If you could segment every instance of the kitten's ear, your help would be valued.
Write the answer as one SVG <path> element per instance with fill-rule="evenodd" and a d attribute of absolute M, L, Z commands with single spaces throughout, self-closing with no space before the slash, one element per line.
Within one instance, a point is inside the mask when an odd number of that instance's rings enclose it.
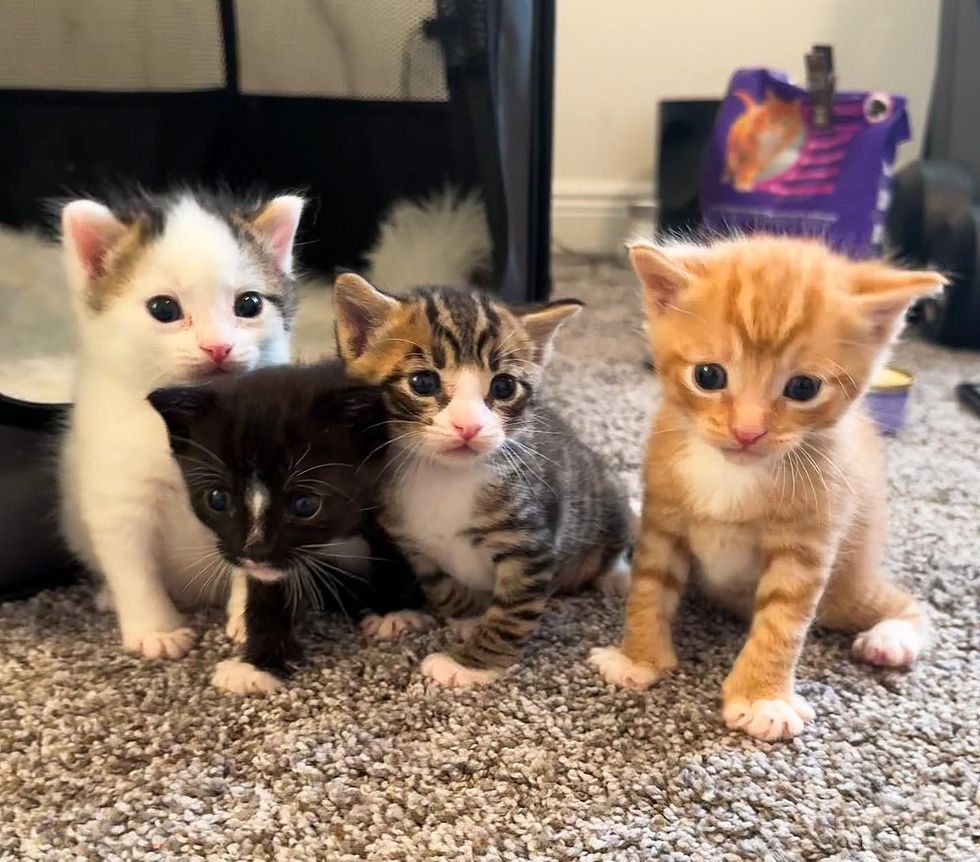
<path fill-rule="evenodd" d="M 175 449 L 180 448 L 175 442 L 175 438 L 184 438 L 188 436 L 191 428 L 210 411 L 216 402 L 215 393 L 205 386 L 160 388 L 150 393 L 148 400 L 161 416 L 165 423 Z"/>
<path fill-rule="evenodd" d="M 687 287 L 691 278 L 701 267 L 701 259 L 705 250 L 697 246 L 675 246 L 659 247 L 642 244 L 629 246 L 629 256 L 633 269 L 643 288 L 643 300 L 647 315 L 651 318 L 661 315 L 676 303 L 678 297 Z"/>
<path fill-rule="evenodd" d="M 73 276 L 79 287 L 83 286 L 88 279 L 98 279 L 105 275 L 107 258 L 111 250 L 127 231 L 126 226 L 114 216 L 109 208 L 93 200 L 79 199 L 66 204 L 61 211 L 62 241 Z"/>
<path fill-rule="evenodd" d="M 369 448 L 368 452 L 372 453 L 388 439 L 388 430 L 390 426 L 386 421 L 387 415 L 381 391 L 375 387 L 352 387 L 344 392 L 344 413 L 347 426 L 358 438 L 363 443 Z"/>
<path fill-rule="evenodd" d="M 275 198 L 264 207 L 249 223 L 252 229 L 271 254 L 278 268 L 285 274 L 291 274 L 293 265 L 293 245 L 305 203 L 303 198 L 293 195 L 284 195 Z"/>
<path fill-rule="evenodd" d="M 333 290 L 337 340 L 340 357 L 346 361 L 352 361 L 363 354 L 373 334 L 382 328 L 400 306 L 399 301 L 380 292 L 363 278 L 353 273 L 343 273 L 334 280 Z"/>
<path fill-rule="evenodd" d="M 872 338 L 881 343 L 886 343 L 897 335 L 904 321 L 904 314 L 912 301 L 934 294 L 949 280 L 938 272 L 922 270 L 917 271 L 903 270 L 878 263 L 856 264 L 852 290 L 861 313 L 870 325 Z"/>
<path fill-rule="evenodd" d="M 551 302 L 544 306 L 527 310 L 513 310 L 537 348 L 538 361 L 544 365 L 550 357 L 553 340 L 560 326 L 568 319 L 579 313 L 584 306 L 583 302 L 573 299 L 564 299 Z"/>
<path fill-rule="evenodd" d="M 387 437 L 386 413 L 381 390 L 376 387 L 352 385 L 344 388 L 329 387 L 315 397 L 312 402 L 311 417 L 317 424 L 322 423 L 327 426 L 333 426 L 342 421 L 346 429 L 359 443 L 365 446 L 365 452 L 370 452 L 383 443 Z"/>

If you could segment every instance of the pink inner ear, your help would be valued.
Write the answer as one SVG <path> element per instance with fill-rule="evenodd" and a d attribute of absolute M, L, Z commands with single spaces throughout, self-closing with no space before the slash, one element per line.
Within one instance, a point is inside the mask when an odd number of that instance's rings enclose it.
<path fill-rule="evenodd" d="M 274 229 L 268 239 L 269 246 L 272 251 L 278 266 L 285 271 L 289 271 L 291 264 L 292 246 L 296 226 L 288 222 L 281 222 L 276 224 Z"/>
<path fill-rule="evenodd" d="M 63 229 L 85 274 L 90 278 L 102 278 L 106 272 L 106 259 L 111 248 L 125 228 L 112 214 L 107 208 L 93 201 L 82 200 L 69 203 L 63 211 Z"/>
<path fill-rule="evenodd" d="M 266 206 L 252 224 L 271 253 L 279 269 L 285 273 L 292 272 L 292 258 L 293 244 L 305 201 L 298 197 L 287 195 L 276 198 Z"/>
<path fill-rule="evenodd" d="M 99 278 L 105 275 L 105 260 L 108 250 L 108 245 L 105 241 L 105 237 L 101 235 L 90 225 L 80 225 L 76 230 L 73 238 L 79 258 L 87 275 L 91 278 Z"/>
<path fill-rule="evenodd" d="M 871 325 L 873 338 L 887 338 L 892 335 L 901 322 L 902 316 L 912 301 L 904 296 L 899 299 L 870 301 L 865 304 L 865 314 Z"/>

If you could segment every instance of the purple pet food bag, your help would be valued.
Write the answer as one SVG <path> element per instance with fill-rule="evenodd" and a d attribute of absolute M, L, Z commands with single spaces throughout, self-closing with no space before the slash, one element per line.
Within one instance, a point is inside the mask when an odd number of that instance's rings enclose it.
<path fill-rule="evenodd" d="M 812 102 L 807 90 L 790 83 L 785 75 L 759 68 L 735 72 L 721 105 L 703 162 L 701 180 L 701 208 L 707 228 L 724 233 L 732 230 L 820 237 L 837 250 L 858 258 L 875 254 L 881 243 L 890 194 L 892 167 L 897 145 L 910 137 L 905 98 L 876 92 L 835 93 L 830 125 L 821 129 L 814 124 Z"/>

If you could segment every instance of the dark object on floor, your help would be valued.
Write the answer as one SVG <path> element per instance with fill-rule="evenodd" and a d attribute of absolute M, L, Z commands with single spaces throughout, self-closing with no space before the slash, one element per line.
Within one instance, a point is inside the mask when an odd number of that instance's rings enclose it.
<path fill-rule="evenodd" d="M 151 18 L 130 14 L 97 16 L 0 4 L 0 129 L 0 158 L 7 180 L 0 189 L 0 221 L 19 226 L 46 222 L 45 198 L 82 193 L 97 196 L 110 184 L 139 183 L 154 191 L 180 182 L 300 190 L 314 200 L 303 223 L 303 263 L 326 273 L 338 265 L 356 268 L 377 234 L 379 219 L 395 199 L 427 195 L 448 183 L 481 191 L 493 242 L 494 284 L 508 301 L 543 301 L 549 294 L 551 151 L 555 1 L 451 0 L 351 4 L 293 3 L 287 15 L 279 4 L 219 0 L 213 3 L 160 3 Z"/>
<path fill-rule="evenodd" d="M 974 192 L 974 180 L 967 168 L 959 163 L 941 161 L 920 161 L 909 165 L 895 174 L 892 186 L 892 199 L 886 222 L 887 233 L 891 250 L 903 261 L 912 266 L 928 266 L 930 249 L 948 228 L 951 220 L 970 208 Z"/>
<path fill-rule="evenodd" d="M 718 99 L 697 100 L 665 100 L 660 102 L 659 109 L 657 184 L 653 194 L 659 197 L 659 232 L 684 233 L 697 230 L 701 224 L 701 213 L 699 201 L 699 190 L 702 155 L 709 139 L 720 103 Z"/>
<path fill-rule="evenodd" d="M 939 295 L 921 301 L 910 314 L 910 318 L 930 340 L 952 347 L 980 347 L 980 208 L 972 203 L 975 184 L 969 170 L 958 163 L 926 160 L 909 166 L 894 177 L 894 194 L 887 220 L 889 250 L 908 265 L 934 268 L 946 274 L 950 281 Z"/>
<path fill-rule="evenodd" d="M 968 409 L 980 418 L 980 384 L 963 382 L 956 387 L 956 393 L 959 401 Z"/>
<path fill-rule="evenodd" d="M 939 296 L 923 300 L 920 305 L 921 327 L 928 338 L 941 344 L 954 347 L 980 347 L 980 207 L 971 206 L 951 217 L 946 227 L 932 243 L 928 261 L 929 265 L 947 274 L 950 280 Z"/>
<path fill-rule="evenodd" d="M 78 576 L 79 568 L 62 542 L 57 529 L 58 507 L 56 472 L 56 439 L 69 409 L 67 405 L 34 404 L 0 395 L 0 600 L 26 597 L 42 589 L 71 582 Z"/>

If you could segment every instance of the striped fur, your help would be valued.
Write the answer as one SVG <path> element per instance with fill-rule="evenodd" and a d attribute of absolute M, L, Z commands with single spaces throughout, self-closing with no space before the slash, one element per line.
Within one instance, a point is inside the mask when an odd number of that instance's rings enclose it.
<path fill-rule="evenodd" d="M 540 399 L 538 391 L 553 337 L 562 320 L 579 310 L 577 303 L 561 302 L 533 309 L 511 309 L 477 291 L 436 287 L 419 289 L 400 300 L 383 295 L 357 276 L 346 275 L 335 285 L 339 348 L 354 377 L 383 386 L 394 445 L 381 520 L 411 560 L 432 606 L 448 619 L 481 618 L 465 641 L 442 659 L 448 674 L 433 671 L 428 675 L 451 684 L 486 681 L 514 663 L 545 609 L 547 597 L 558 590 L 585 585 L 607 571 L 628 546 L 630 518 L 625 494 L 598 457 Z M 445 419 L 460 414 L 479 416 L 481 430 L 470 443 L 474 450 L 461 453 Z M 438 373 L 441 388 L 427 397 L 412 392 L 411 378 L 421 371 Z M 516 389 L 510 398 L 494 398 L 493 380 L 499 375 L 511 375 Z M 438 663 L 427 660 L 427 672 Z"/>
<path fill-rule="evenodd" d="M 794 692 L 795 667 L 812 621 L 858 634 L 855 655 L 874 664 L 911 664 L 924 643 L 926 615 L 912 598 L 888 582 L 879 570 L 884 534 L 884 480 L 876 435 L 856 402 L 885 354 L 909 301 L 934 290 L 943 280 L 935 273 L 899 271 L 878 263 L 853 263 L 832 254 L 816 242 L 758 237 L 702 247 L 633 247 L 630 255 L 643 287 L 651 345 L 663 385 L 663 402 L 653 424 L 647 455 L 642 526 L 635 554 L 623 641 L 618 649 L 595 650 L 592 661 L 610 681 L 642 689 L 678 664 L 669 629 L 681 595 L 692 573 L 710 596 L 751 619 L 750 635 L 722 689 L 727 724 L 766 739 L 796 735 L 814 713 Z M 788 380 L 802 374 L 820 381 L 815 397 L 800 400 L 789 395 Z M 725 386 L 699 385 L 698 366 L 720 364 L 726 372 Z"/>

